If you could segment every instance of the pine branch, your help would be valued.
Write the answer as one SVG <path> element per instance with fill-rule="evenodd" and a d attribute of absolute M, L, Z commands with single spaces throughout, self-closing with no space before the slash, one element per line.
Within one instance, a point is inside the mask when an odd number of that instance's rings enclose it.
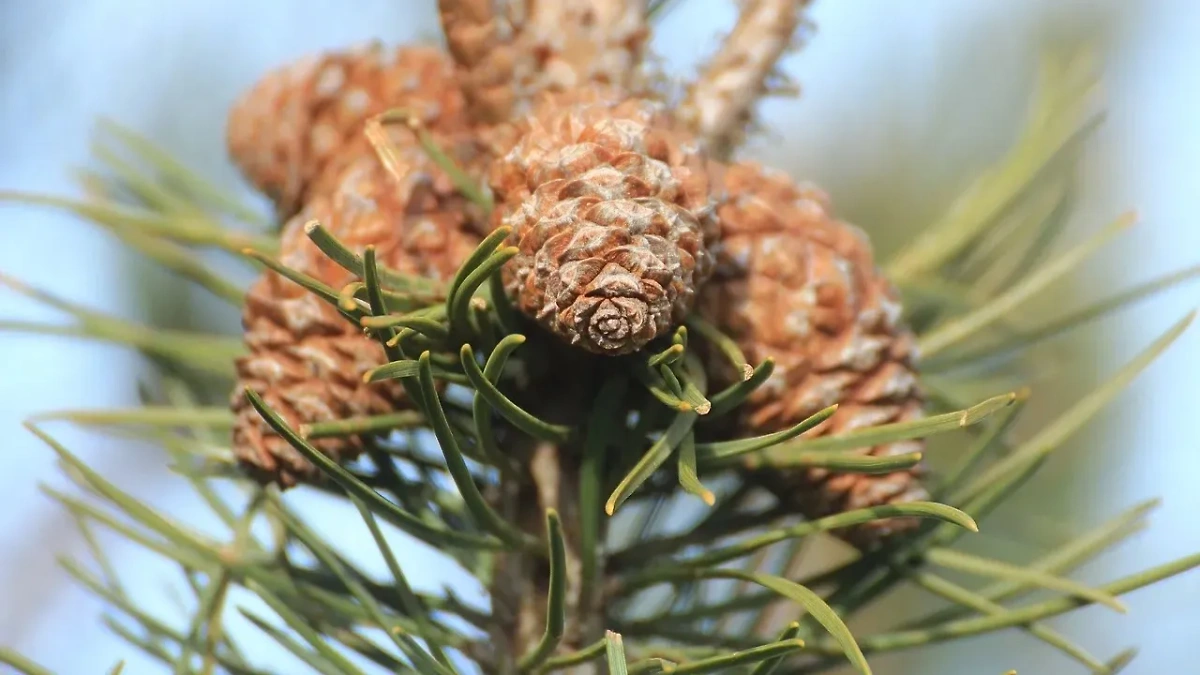
<path fill-rule="evenodd" d="M 778 392 L 787 359 L 748 363 L 749 345 L 696 313 L 634 355 L 597 361 L 552 342 L 508 299 L 502 276 L 515 252 L 507 226 L 489 231 L 447 282 L 426 279 L 382 266 L 383 244 L 354 248 L 316 221 L 303 229 L 304 239 L 351 279 L 332 283 L 290 266 L 275 237 L 240 232 L 255 215 L 153 146 L 119 127 L 94 151 L 104 170 L 86 172 L 87 200 L 2 193 L 7 198 L 72 210 L 198 287 L 240 305 L 239 288 L 199 260 L 197 248 L 240 253 L 336 309 L 383 356 L 365 369 L 364 382 L 403 389 L 412 408 L 293 424 L 254 390 L 238 391 L 294 456 L 314 466 L 313 494 L 357 510 L 386 572 L 378 578 L 298 517 L 292 499 L 249 478 L 225 435 L 236 420 L 176 373 L 190 369 L 227 382 L 244 347 L 217 335 L 163 330 L 110 317 L 5 278 L 5 286 L 70 316 L 68 327 L 3 323 L 5 328 L 117 342 L 151 355 L 164 372 L 163 396 L 144 394 L 140 408 L 46 412 L 25 425 L 52 450 L 74 490 L 42 488 L 80 527 L 94 562 L 62 561 L 67 573 L 111 608 L 104 625 L 174 672 L 266 674 L 227 624 L 233 593 L 248 593 L 271 610 L 237 609 L 260 632 L 319 673 L 347 675 L 375 666 L 397 673 L 553 673 L 606 665 L 611 673 L 814 672 L 847 662 L 869 674 L 868 656 L 1017 627 L 1097 673 L 1116 673 L 1135 657 L 1130 649 L 1102 662 L 1043 621 L 1093 603 L 1124 611 L 1120 596 L 1200 566 L 1200 556 L 1184 557 L 1095 588 L 1071 579 L 1068 573 L 1144 527 L 1150 502 L 1023 562 L 994 561 L 956 548 L 961 537 L 1004 503 L 1073 435 L 1096 416 L 1188 329 L 1190 314 L 1044 427 L 1019 436 L 1015 422 L 1040 399 L 1019 377 L 1039 341 L 1194 277 L 1195 268 L 1160 278 L 1044 325 L 1028 325 L 1014 315 L 1030 298 L 1064 277 L 1126 223 L 1122 221 L 1056 259 L 1044 260 L 1048 244 L 1060 236 L 1073 149 L 1096 118 L 1089 103 L 1096 84 L 1066 66 L 1050 70 L 1034 119 L 1012 152 L 891 263 L 927 363 L 921 382 L 939 402 L 925 418 L 829 429 L 855 402 L 824 403 L 763 434 L 745 433 L 747 409 Z M 740 24 L 691 94 L 690 106 L 716 105 L 704 132 L 716 146 L 730 146 L 790 38 L 804 3 L 746 2 Z M 44 430 L 53 421 L 160 445 L 185 490 L 195 494 L 225 532 L 211 533 L 139 499 L 82 461 Z M 920 487 L 931 495 L 804 518 L 784 491 L 764 488 L 812 471 L 847 481 L 906 472 L 924 458 L 919 442 L 938 435 L 959 454 L 939 478 Z M 93 532 L 100 527 L 176 565 L 195 599 L 183 630 L 144 610 L 137 580 L 124 577 Z M 452 589 L 417 590 L 409 583 L 409 549 L 392 538 L 409 536 L 461 565 L 490 594 L 487 603 L 468 602 Z M 857 613 L 903 582 L 958 605 L 864 635 L 849 631 Z M 490 4 L 443 2 L 440 7 L 460 69 L 482 68 L 478 45 L 513 46 L 512 36 L 470 33 L 501 19 Z M 802 564 L 801 542 L 899 518 L 915 520 L 914 528 L 853 551 L 848 562 L 815 573 Z M 413 127 L 414 138 L 464 195 L 490 210 L 476 174 L 454 164 L 425 128 Z M 636 4 L 635 32 L 669 3 L 617 2 L 600 19 L 616 23 Z M 365 457 L 351 460 L 324 452 L 324 440 L 361 441 Z M 938 575 L 939 568 L 990 579 L 970 589 Z M 2 649 L 0 663 L 40 675 L 44 668 Z M 768 625 L 780 607 L 794 618 L 783 630 Z M 476 115 L 517 102 L 476 100 Z M 1013 602 L 1036 589 L 1050 598 L 1020 605 Z M 639 60 L 637 41 L 619 48 Z M 895 445 L 897 452 L 862 452 Z"/>

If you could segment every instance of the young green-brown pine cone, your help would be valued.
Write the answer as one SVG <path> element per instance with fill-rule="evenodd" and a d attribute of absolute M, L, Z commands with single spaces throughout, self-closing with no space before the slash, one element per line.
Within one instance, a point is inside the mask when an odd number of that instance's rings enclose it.
<path fill-rule="evenodd" d="M 789 178 L 749 164 L 731 165 L 723 177 L 729 200 L 720 207 L 721 244 L 717 252 L 717 269 L 700 299 L 700 312 L 734 338 L 753 364 L 770 357 L 777 363 L 772 376 L 746 403 L 738 431 L 746 435 L 780 431 L 837 402 L 838 412 L 808 435 L 834 434 L 871 426 L 920 418 L 923 406 L 914 371 L 914 340 L 900 320 L 900 306 L 894 289 L 876 268 L 868 239 L 856 228 L 833 218 L 826 195 L 814 189 L 796 185 Z M 919 468 L 882 475 L 840 474 L 814 469 L 791 471 L 777 477 L 777 492 L 810 519 L 875 505 L 927 499 Z M 886 536 L 913 526 L 912 519 L 892 518 L 837 532 L 853 544 L 869 548 Z M 922 450 L 920 441 L 906 441 L 877 446 L 861 451 L 878 457 Z M 720 387 L 742 377 L 714 357 L 713 369 Z"/>
<path fill-rule="evenodd" d="M 387 361 L 380 345 L 321 298 L 269 270 L 250 288 L 243 314 L 244 338 L 250 353 L 237 362 L 238 383 L 231 401 L 237 416 L 233 437 L 234 449 L 245 470 L 264 482 L 275 482 L 284 487 L 316 479 L 320 472 L 271 430 L 245 399 L 242 390 L 249 386 L 293 426 L 387 413 L 404 408 L 403 389 L 394 381 L 364 384 L 362 373 Z M 348 145 L 355 156 L 346 160 L 337 188 L 313 198 L 305 208 L 287 223 L 283 232 L 281 262 L 338 289 L 357 279 L 324 255 L 305 234 L 305 224 L 315 219 L 357 253 L 374 244 L 379 264 L 407 274 L 447 281 L 479 242 L 478 225 L 469 223 L 471 209 L 405 129 L 397 138 L 402 174 L 398 179 L 387 172 L 372 151 Z M 363 449 L 360 438 L 318 438 L 313 445 L 338 461 L 353 458 Z M 477 155 L 479 148 L 471 138 L 439 139 L 447 151 L 464 166 L 480 166 L 486 161 Z"/>
<path fill-rule="evenodd" d="M 250 182 L 275 201 L 280 217 L 289 218 L 320 190 L 313 185 L 324 172 L 335 183 L 342 171 L 335 160 L 354 156 L 343 151 L 348 142 L 361 142 L 363 124 L 369 118 L 395 107 L 404 108 L 434 131 L 453 132 L 466 128 L 465 106 L 451 59 L 435 48 L 407 46 L 390 50 L 375 42 L 343 50 L 310 56 L 270 72 L 234 104 L 227 125 L 227 143 L 230 155 Z"/>
<path fill-rule="evenodd" d="M 494 164 L 490 180 L 499 202 L 499 218 L 514 229 L 510 240 L 520 251 L 503 270 L 504 284 L 515 305 L 551 332 L 593 353 L 615 355 L 633 352 L 683 319 L 693 306 L 697 288 L 711 273 L 713 259 L 708 250 L 716 233 L 713 197 L 709 190 L 706 161 L 690 137 L 674 128 L 664 107 L 600 88 L 545 96 L 538 110 L 520 125 L 520 137 L 510 152 Z"/>

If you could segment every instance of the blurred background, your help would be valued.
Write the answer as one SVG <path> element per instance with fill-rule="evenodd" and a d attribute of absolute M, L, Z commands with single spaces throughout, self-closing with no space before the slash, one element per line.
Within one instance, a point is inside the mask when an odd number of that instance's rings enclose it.
<path fill-rule="evenodd" d="M 1141 213 L 1141 225 L 1022 313 L 1044 317 L 1200 261 L 1196 180 L 1200 179 L 1200 10 L 1190 0 L 975 0 L 839 0 L 816 0 L 810 15 L 818 29 L 804 49 L 788 59 L 787 70 L 804 88 L 801 99 L 768 102 L 762 112 L 770 131 L 745 153 L 828 189 L 843 216 L 873 232 L 881 256 L 938 215 L 966 184 L 1009 146 L 1022 121 L 1041 49 L 1062 41 L 1088 40 L 1098 45 L 1107 83 L 1109 118 L 1085 151 L 1080 195 L 1064 242 L 1076 241 L 1130 207 Z M 40 0 L 0 3 L 0 189 L 77 195 L 70 170 L 87 163 L 95 120 L 102 115 L 142 133 L 212 179 L 265 209 L 263 201 L 248 192 L 224 156 L 224 118 L 232 100 L 266 70 L 305 53 L 377 37 L 395 43 L 435 36 L 434 0 L 302 0 L 250 3 L 227 0 Z M 134 405 L 145 364 L 128 350 L 85 342 L 0 334 L 0 426 L 6 467 L 0 473 L 0 645 L 14 646 L 60 674 L 96 672 L 126 657 L 128 674 L 159 670 L 98 623 L 102 603 L 73 586 L 55 564 L 55 556 L 83 550 L 70 524 L 36 488 L 39 481 L 58 483 L 50 452 L 19 426 L 24 417 L 49 409 Z M 991 526 L 1014 557 L 1039 536 L 1095 525 L 1143 498 L 1165 498 L 1151 528 L 1079 573 L 1084 582 L 1102 581 L 1200 549 L 1194 513 L 1200 512 L 1200 442 L 1193 430 L 1200 390 L 1200 331 L 1195 327 L 1063 451 Z M 96 309 L 165 326 L 238 328 L 237 316 L 128 254 L 108 234 L 61 212 L 0 204 L 0 271 Z M 1130 645 L 1143 648 L 1132 672 L 1165 672 L 1190 662 L 1200 627 L 1200 574 L 1193 573 L 1131 595 L 1129 617 L 1091 608 L 1052 623 L 1105 658 Z M 1200 302 L 1200 288 L 1187 285 L 1053 341 L 1056 369 L 1035 382 L 1035 417 L 1043 421 L 1103 378 Z M 880 673 L 1065 673 L 1062 656 L 1012 631 L 891 657 L 876 667 Z M 153 449 L 57 427 L 54 435 L 107 476 L 186 519 L 190 504 L 181 502 Z M 673 71 L 685 75 L 733 18 L 729 0 L 687 0 L 665 20 L 654 45 Z M 115 559 L 150 604 L 173 612 L 168 573 L 140 551 L 121 546 Z M 58 316 L 0 289 L 0 319 L 58 321 Z M 440 582 L 437 570 L 413 560 L 406 565 L 419 587 Z M 311 514 L 320 529 L 336 527 L 338 514 L 319 512 Z"/>

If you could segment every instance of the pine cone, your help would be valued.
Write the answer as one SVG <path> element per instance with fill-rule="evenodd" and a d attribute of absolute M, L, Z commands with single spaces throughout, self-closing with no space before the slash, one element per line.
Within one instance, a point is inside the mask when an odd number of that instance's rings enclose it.
<path fill-rule="evenodd" d="M 693 308 L 696 289 L 711 273 L 712 257 L 708 251 L 716 230 L 705 159 L 688 136 L 674 128 L 664 107 L 597 88 L 545 97 L 536 113 L 519 125 L 521 135 L 514 148 L 493 166 L 491 183 L 501 205 L 497 216 L 514 230 L 510 240 L 521 251 L 503 270 L 504 285 L 518 308 L 553 333 L 593 353 L 616 355 L 635 351 L 679 321 Z"/>
<path fill-rule="evenodd" d="M 775 432 L 794 425 L 829 405 L 840 403 L 838 411 L 808 435 L 836 434 L 859 428 L 920 418 L 923 400 L 914 375 L 914 339 L 900 321 L 900 308 L 894 289 L 877 271 L 867 237 L 856 228 L 833 218 L 827 196 L 813 188 L 797 186 L 789 178 L 746 163 L 730 166 L 723 179 L 729 200 L 718 209 L 721 232 L 716 273 L 703 291 L 699 311 L 733 337 L 753 363 L 772 356 L 777 363 L 771 379 L 752 395 L 745 407 L 739 431 L 753 435 Z M 814 469 L 789 473 L 778 480 L 780 498 L 790 501 L 809 519 L 876 505 L 927 499 L 918 468 L 884 475 L 840 474 Z M 887 535 L 915 525 L 914 519 L 893 518 L 838 532 L 851 542 L 868 548 Z M 873 447 L 862 451 L 880 457 L 921 450 L 921 442 L 907 441 Z M 713 358 L 718 387 L 741 378 L 726 362 Z"/>
<path fill-rule="evenodd" d="M 249 181 L 275 201 L 281 218 L 289 218 L 317 192 L 313 185 L 322 173 L 330 174 L 330 181 L 337 181 L 342 169 L 333 160 L 355 156 L 344 151 L 346 143 L 359 141 L 365 120 L 395 106 L 405 108 L 434 131 L 453 132 L 466 128 L 464 101 L 454 76 L 454 65 L 446 55 L 431 47 L 409 47 L 387 50 L 378 41 L 341 51 L 310 56 L 269 73 L 235 103 L 227 124 L 227 144 L 232 157 Z"/>
<path fill-rule="evenodd" d="M 449 50 L 458 65 L 458 77 L 469 111 L 478 122 L 496 123 L 509 119 L 514 103 L 514 71 L 518 57 L 514 41 L 516 30 L 503 11 L 497 7 L 497 0 L 438 0 L 441 22 Z"/>
<path fill-rule="evenodd" d="M 285 487 L 317 478 L 318 471 L 266 425 L 244 399 L 243 388 L 250 386 L 292 426 L 388 413 L 404 407 L 403 390 L 396 382 L 363 383 L 362 373 L 387 361 L 381 347 L 328 303 L 269 270 L 250 289 L 243 315 L 244 339 L 251 353 L 237 362 L 238 383 L 231 404 L 238 417 L 233 436 L 234 449 L 245 469 L 264 482 L 276 482 Z M 448 281 L 480 240 L 469 220 L 470 207 L 405 130 L 397 141 L 404 172 L 398 180 L 386 171 L 373 152 L 350 146 L 356 156 L 342 160 L 345 167 L 336 188 L 318 196 L 284 226 L 281 262 L 338 289 L 356 279 L 325 256 L 307 237 L 303 227 L 314 218 L 354 251 L 375 245 L 378 263 L 404 273 Z M 464 166 L 480 166 L 486 161 L 473 139 L 440 139 L 444 149 Z M 339 461 L 353 458 L 363 449 L 358 438 L 327 438 L 313 442 L 323 452 Z"/>
<path fill-rule="evenodd" d="M 564 92 L 596 84 L 610 85 L 629 92 L 649 90 L 650 82 L 641 69 L 649 35 L 644 0 L 558 0 L 551 2 L 502 2 L 498 0 L 438 0 L 442 25 L 450 51 L 459 65 L 459 79 L 475 120 L 494 125 L 529 113 L 537 96 L 544 92 Z"/>

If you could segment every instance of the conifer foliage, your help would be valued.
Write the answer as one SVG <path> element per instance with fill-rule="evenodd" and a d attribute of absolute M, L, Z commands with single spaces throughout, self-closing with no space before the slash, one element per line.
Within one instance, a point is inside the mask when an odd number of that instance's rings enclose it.
<path fill-rule="evenodd" d="M 743 0 L 737 24 L 677 100 L 647 59 L 647 40 L 666 2 L 438 0 L 448 48 L 368 46 L 317 55 L 267 74 L 230 112 L 230 157 L 276 205 L 269 224 L 130 130 L 106 124 L 103 170 L 84 173 L 85 200 L 4 192 L 1 197 L 70 210 L 121 238 L 130 248 L 243 311 L 241 337 L 171 331 L 106 316 L 0 276 L 5 285 L 71 317 L 68 326 L 5 323 L 2 327 L 122 343 L 153 358 L 162 377 L 138 409 L 47 412 L 26 425 L 54 451 L 74 491 L 45 487 L 88 536 L 107 529 L 176 563 L 193 594 L 185 630 L 143 608 L 101 545 L 89 561 L 64 560 L 65 570 L 110 605 L 107 627 L 175 673 L 418 673 L 425 675 L 548 673 L 814 673 L 846 666 L 868 674 L 875 654 L 1015 628 L 1071 658 L 1079 672 L 1117 673 L 1135 657 L 1134 649 L 1097 657 L 1043 621 L 1091 603 L 1125 612 L 1119 596 L 1194 568 L 1200 553 L 1094 586 L 1073 581 L 1069 572 L 1139 530 L 1154 504 L 1139 504 L 1019 565 L 962 551 L 961 537 L 988 537 L 986 517 L 1187 329 L 1190 314 L 1045 427 L 1018 436 L 1012 426 L 1039 398 L 1021 383 L 1034 347 L 1044 339 L 1196 275 L 1185 269 L 1044 326 L 1015 322 L 1012 312 L 1133 224 L 1123 215 L 1093 238 L 1053 253 L 1075 153 L 1097 118 L 1096 83 L 1081 54 L 1050 57 L 1026 130 L 1011 152 L 896 257 L 877 262 L 865 227 L 845 223 L 821 189 L 737 157 L 759 98 L 785 88 L 774 68 L 806 23 L 798 0 Z M 214 535 L 157 510 L 81 461 L 48 430 L 58 421 L 157 442 L 181 479 L 225 529 Z M 952 605 L 869 634 L 847 627 L 872 602 L 904 584 Z M 408 579 L 413 545 L 429 546 L 485 590 L 416 588 Z M 341 508 L 373 560 L 361 561 L 305 522 L 303 510 Z M 210 267 L 212 254 L 233 258 L 260 274 L 247 291 Z M 802 554 L 817 541 L 845 548 L 846 562 L 810 571 Z M 267 639 L 297 659 L 286 666 L 249 648 Z M 16 653 L 0 650 L 0 661 L 27 673 L 47 672 Z M 992 581 L 962 586 L 946 572 Z M 210 396 L 212 383 L 233 393 L 231 401 Z M 1045 599 L 1014 603 L 1035 590 Z"/>

